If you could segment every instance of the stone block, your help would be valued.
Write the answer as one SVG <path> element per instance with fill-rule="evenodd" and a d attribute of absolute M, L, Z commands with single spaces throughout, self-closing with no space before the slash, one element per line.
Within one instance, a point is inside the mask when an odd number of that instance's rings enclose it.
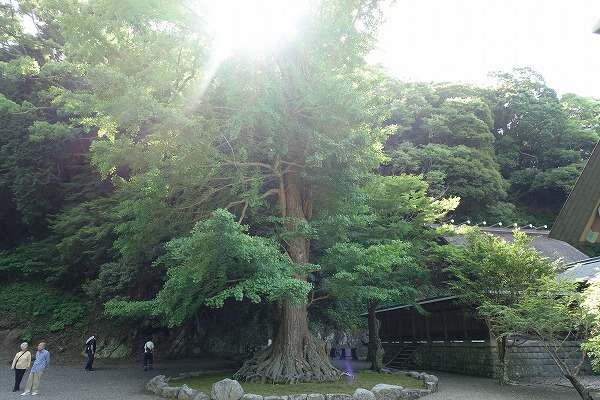
<path fill-rule="evenodd" d="M 155 394 L 160 394 L 162 388 L 168 386 L 167 380 L 165 376 L 163 375 L 154 376 L 151 380 L 146 383 L 145 388 L 148 391 Z"/>
<path fill-rule="evenodd" d="M 383 384 L 379 384 L 374 386 L 371 390 L 374 394 L 377 400 L 397 400 L 401 398 L 403 388 L 402 386 Z"/>
<path fill-rule="evenodd" d="M 160 396 L 164 397 L 168 399 L 177 399 L 180 389 L 181 388 L 177 387 L 166 386 L 161 389 Z"/>
<path fill-rule="evenodd" d="M 405 389 L 402 391 L 402 395 L 401 399 L 404 400 L 415 400 L 432 393 L 430 390 L 422 389 Z"/>
<path fill-rule="evenodd" d="M 193 389 L 188 386 L 184 384 L 180 389 L 180 390 L 178 394 L 177 400 L 194 400 L 198 391 L 194 389 Z"/>
<path fill-rule="evenodd" d="M 292 395 L 288 395 L 288 400 L 307 400 L 308 394 L 290 394 Z"/>
<path fill-rule="evenodd" d="M 244 394 L 243 388 L 238 381 L 227 378 L 213 384 L 211 394 L 211 400 L 240 400 Z"/>
<path fill-rule="evenodd" d="M 210 400 L 210 398 L 207 394 L 202 392 L 198 392 L 193 399 L 194 400 Z"/>
<path fill-rule="evenodd" d="M 264 396 L 255 394 L 247 393 L 242 396 L 242 400 L 263 400 L 263 397 Z"/>
<path fill-rule="evenodd" d="M 438 383 L 436 382 L 425 382 L 425 386 L 427 390 L 432 392 L 437 392 L 438 390 Z"/>
<path fill-rule="evenodd" d="M 415 379 L 420 379 L 421 375 L 422 374 L 416 371 L 408 371 L 406 374 L 406 375 Z"/>
<path fill-rule="evenodd" d="M 376 400 L 375 394 L 372 392 L 366 389 L 362 388 L 357 388 L 352 396 L 354 400 Z"/>
<path fill-rule="evenodd" d="M 336 393 L 332 394 L 326 394 L 326 400 L 352 400 L 352 395 L 348 394 Z"/>
<path fill-rule="evenodd" d="M 321 394 L 318 394 L 314 393 L 312 394 L 308 394 L 307 396 L 307 400 L 325 400 L 325 395 Z"/>

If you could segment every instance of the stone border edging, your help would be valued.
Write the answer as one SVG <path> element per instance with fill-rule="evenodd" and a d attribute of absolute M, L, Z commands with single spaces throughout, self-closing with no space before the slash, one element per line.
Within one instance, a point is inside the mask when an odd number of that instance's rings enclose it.
<path fill-rule="evenodd" d="M 222 380 L 214 384 L 210 395 L 195 390 L 186 385 L 178 386 L 169 386 L 169 382 L 210 373 L 210 371 L 183 373 L 172 379 L 162 375 L 156 376 L 146 383 L 145 390 L 166 399 L 187 400 L 413 400 L 438 391 L 438 379 L 435 375 L 414 371 L 400 371 L 394 373 L 405 375 L 423 381 L 425 388 L 421 389 L 411 389 L 396 385 L 382 384 L 375 385 L 371 390 L 359 388 L 352 395 L 344 393 L 328 394 L 295 394 L 275 396 L 265 396 L 248 393 L 244 393 L 243 389 L 239 382 L 229 379 Z M 224 371 L 211 371 L 215 373 Z"/>

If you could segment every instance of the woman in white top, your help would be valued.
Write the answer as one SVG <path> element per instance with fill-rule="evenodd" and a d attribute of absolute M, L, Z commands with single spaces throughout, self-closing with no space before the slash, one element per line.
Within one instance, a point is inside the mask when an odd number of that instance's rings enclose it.
<path fill-rule="evenodd" d="M 20 345 L 21 351 L 17 352 L 13 360 L 11 368 L 15 370 L 15 382 L 13 392 L 16 392 L 20 390 L 20 384 L 26 370 L 30 367 L 31 363 L 31 354 L 28 350 L 28 343 L 24 342 Z"/>

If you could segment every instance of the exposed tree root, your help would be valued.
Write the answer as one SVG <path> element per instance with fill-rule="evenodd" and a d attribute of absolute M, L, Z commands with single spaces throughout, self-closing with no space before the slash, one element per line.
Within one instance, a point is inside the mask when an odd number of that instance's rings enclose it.
<path fill-rule="evenodd" d="M 335 381 L 340 379 L 342 373 L 332 365 L 322 343 L 309 333 L 303 337 L 303 347 L 297 351 L 286 351 L 275 343 L 270 347 L 244 363 L 240 370 L 233 375 L 236 380 L 264 383 L 278 383 L 285 384 L 294 383 Z"/>

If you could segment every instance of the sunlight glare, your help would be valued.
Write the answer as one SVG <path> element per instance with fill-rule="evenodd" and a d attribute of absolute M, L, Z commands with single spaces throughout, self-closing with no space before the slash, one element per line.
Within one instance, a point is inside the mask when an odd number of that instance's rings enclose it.
<path fill-rule="evenodd" d="M 262 0 L 223 0 L 214 3 L 210 22 L 212 26 L 214 41 L 214 47 L 213 51 L 223 59 L 228 57 L 234 53 L 245 53 L 253 55 L 258 55 L 275 49 L 279 46 L 284 44 L 295 37 L 298 23 L 307 10 L 308 1 Z"/>
<path fill-rule="evenodd" d="M 302 19 L 307 15 L 311 5 L 315 5 L 320 0 L 197 0 L 188 4 L 199 22 L 208 32 L 211 38 L 210 52 L 208 61 L 198 86 L 189 96 L 191 104 L 196 104 L 201 99 L 223 62 L 235 55 L 259 57 L 275 51 L 296 38 Z"/>

